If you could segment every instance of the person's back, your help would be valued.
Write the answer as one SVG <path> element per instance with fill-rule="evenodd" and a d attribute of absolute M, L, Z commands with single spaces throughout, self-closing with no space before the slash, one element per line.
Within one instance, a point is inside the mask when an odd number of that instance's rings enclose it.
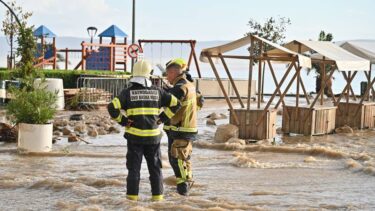
<path fill-rule="evenodd" d="M 139 61 L 134 66 L 133 78 L 130 81 L 132 86 L 122 91 L 120 95 L 115 97 L 108 106 L 108 111 L 111 117 L 117 121 L 120 125 L 125 126 L 125 132 L 124 136 L 127 141 L 127 146 L 126 165 L 128 170 L 127 185 L 127 198 L 133 200 L 138 200 L 140 176 L 140 171 L 143 155 L 146 159 L 150 176 L 152 196 L 152 200 L 159 200 L 163 199 L 163 185 L 161 167 L 161 160 L 160 145 L 161 133 L 158 124 L 168 121 L 180 107 L 178 100 L 172 95 L 158 88 L 151 86 L 151 82 L 149 79 L 151 70 L 151 66 L 145 61 Z M 160 112 L 161 107 L 165 107 L 164 112 Z M 125 111 L 126 115 L 121 114 L 121 110 Z"/>

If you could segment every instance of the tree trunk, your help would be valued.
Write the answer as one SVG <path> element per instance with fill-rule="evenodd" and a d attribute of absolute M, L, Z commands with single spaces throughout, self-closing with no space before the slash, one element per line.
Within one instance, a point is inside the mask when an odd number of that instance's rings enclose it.
<path fill-rule="evenodd" d="M 332 91 L 331 93 L 333 81 L 333 77 L 331 77 L 327 82 L 325 86 L 324 94 L 328 97 L 332 97 L 333 95 Z M 321 80 L 322 82 L 320 75 L 316 77 L 316 87 L 315 89 L 316 93 L 320 93 L 319 92 L 321 88 Z"/>

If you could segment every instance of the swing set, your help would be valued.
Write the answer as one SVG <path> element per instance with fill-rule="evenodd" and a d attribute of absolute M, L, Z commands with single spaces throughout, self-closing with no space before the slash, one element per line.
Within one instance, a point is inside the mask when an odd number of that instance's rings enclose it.
<path fill-rule="evenodd" d="M 181 45 L 180 52 L 180 57 L 182 57 L 183 47 L 184 44 L 188 44 L 190 48 L 190 52 L 188 56 L 188 68 L 190 68 L 190 66 L 193 60 L 194 60 L 195 65 L 197 72 L 199 78 L 201 78 L 201 74 L 199 65 L 195 50 L 196 42 L 196 40 L 150 40 L 142 39 L 138 40 L 138 42 L 142 50 L 143 53 L 146 45 L 146 44 L 150 44 L 150 56 L 152 59 L 152 65 L 154 65 L 154 53 L 153 44 L 160 44 L 160 52 L 159 65 L 156 66 L 162 65 L 163 51 L 163 45 L 170 44 L 171 52 L 171 56 L 174 57 L 173 46 L 175 44 L 179 44 Z"/>

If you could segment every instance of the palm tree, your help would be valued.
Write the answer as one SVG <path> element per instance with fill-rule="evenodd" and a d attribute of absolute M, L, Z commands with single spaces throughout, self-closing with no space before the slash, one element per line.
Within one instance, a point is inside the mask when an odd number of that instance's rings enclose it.
<path fill-rule="evenodd" d="M 307 70 L 307 74 L 310 74 L 313 69 L 317 75 L 316 78 L 316 87 L 315 89 L 316 93 L 319 93 L 321 86 L 322 77 L 321 76 L 322 72 L 320 64 L 314 63 L 312 64 L 312 68 Z M 326 33 L 322 30 L 319 35 L 318 41 L 332 41 L 333 39 L 333 35 L 330 33 Z M 327 96 L 331 96 L 334 94 L 331 92 L 332 88 L 332 83 L 334 78 L 332 77 L 327 81 L 324 92 Z M 325 69 L 326 71 L 326 78 L 330 73 L 330 72 L 336 70 L 331 68 L 333 67 L 330 65 L 326 65 Z"/>

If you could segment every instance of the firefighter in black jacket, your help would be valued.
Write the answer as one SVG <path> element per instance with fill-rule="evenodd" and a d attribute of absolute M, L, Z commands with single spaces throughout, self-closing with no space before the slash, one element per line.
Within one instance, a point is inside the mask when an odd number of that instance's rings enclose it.
<path fill-rule="evenodd" d="M 167 80 L 174 86 L 167 91 L 174 95 L 181 103 L 181 107 L 168 123 L 163 126 L 168 136 L 168 150 L 169 160 L 177 180 L 177 192 L 181 195 L 188 195 L 189 188 L 192 183 L 192 171 L 190 157 L 191 159 L 192 147 L 192 141 L 196 140 L 197 132 L 197 112 L 203 103 L 203 97 L 200 97 L 193 83 L 191 76 L 186 72 L 187 68 L 186 62 L 181 58 L 170 60 L 166 65 Z"/>
<path fill-rule="evenodd" d="M 176 112 L 180 107 L 179 101 L 172 95 L 158 88 L 151 85 L 150 75 L 151 69 L 151 65 L 147 62 L 142 60 L 134 64 L 133 72 L 133 76 L 130 80 L 131 84 L 129 88 L 123 90 L 119 96 L 115 97 L 108 106 L 109 115 L 124 127 L 125 125 L 125 132 L 124 136 L 127 141 L 127 145 L 128 149 L 126 157 L 126 165 L 128 170 L 127 183 L 127 198 L 131 200 L 138 200 L 141 164 L 143 155 L 146 159 L 150 177 L 152 196 L 153 200 L 163 200 L 163 180 L 161 168 L 161 157 L 160 148 L 161 132 L 159 128 L 160 123 L 168 121 Z M 121 110 L 125 111 L 126 115 L 121 114 Z M 163 112 L 159 112 L 161 108 L 165 108 Z"/>

